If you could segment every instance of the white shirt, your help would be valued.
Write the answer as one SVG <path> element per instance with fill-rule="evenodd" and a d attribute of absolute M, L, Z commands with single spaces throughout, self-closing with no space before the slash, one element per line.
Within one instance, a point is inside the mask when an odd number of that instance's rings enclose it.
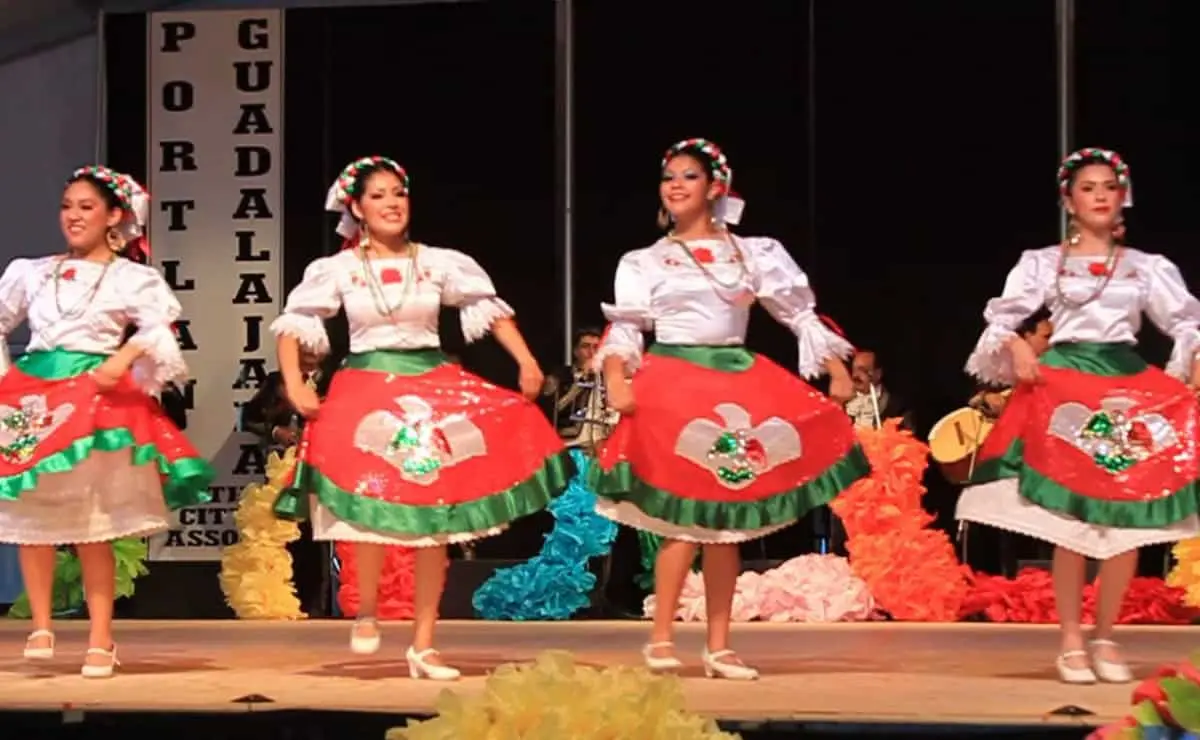
<path fill-rule="evenodd" d="M 293 336 L 307 349 L 323 354 L 329 352 L 329 342 L 323 321 L 336 315 L 344 306 L 350 329 L 350 351 L 357 354 L 370 351 L 439 348 L 438 321 L 440 305 L 459 307 L 464 338 L 470 343 L 486 335 L 496 320 L 514 316 L 513 308 L 498 298 L 492 280 L 473 258 L 455 250 L 421 245 L 416 253 L 416 264 L 410 257 L 372 258 L 365 262 L 357 249 L 346 249 L 333 256 L 317 259 L 307 267 L 302 282 L 290 292 L 283 313 L 270 325 L 274 334 Z"/>
<path fill-rule="evenodd" d="M 1193 359 L 1200 346 L 1200 302 L 1190 293 L 1177 267 L 1168 258 L 1124 247 L 1115 266 L 1113 277 L 1098 297 L 1082 306 L 1076 306 L 1094 293 L 1104 279 L 1091 271 L 1100 272 L 1108 259 L 1104 256 L 1071 256 L 1059 270 L 1061 248 L 1057 245 L 1024 252 L 1007 278 L 1002 295 L 989 301 L 983 313 L 987 326 L 967 362 L 966 371 L 989 384 L 1012 385 L 1016 380 L 1007 344 L 1020 324 L 1044 305 L 1050 310 L 1053 327 L 1050 345 L 1074 342 L 1135 343 L 1144 312 L 1159 329 L 1176 341 L 1166 370 L 1171 376 L 1186 380 L 1190 377 Z"/>
<path fill-rule="evenodd" d="M 662 239 L 649 247 L 632 251 L 622 256 L 615 275 L 615 302 L 601 307 L 610 324 L 593 363 L 599 370 L 607 356 L 621 356 L 631 371 L 638 367 L 643 349 L 643 332 L 654 331 L 659 342 L 666 344 L 737 346 L 744 343 L 751 306 L 757 301 L 798 337 L 800 375 L 815 379 L 827 370 L 823 364 L 833 356 L 844 358 L 853 353 L 852 345 L 825 326 L 815 312 L 816 299 L 807 277 L 779 242 L 767 237 L 734 237 L 745 258 L 744 271 L 737 251 L 722 239 L 691 240 L 687 246 L 722 285 L 711 282 L 678 242 Z"/>
<path fill-rule="evenodd" d="M 136 324 L 139 331 L 129 340 L 145 352 L 132 366 L 133 377 L 144 391 L 156 395 L 165 383 L 186 380 L 188 373 L 172 325 L 181 316 L 181 306 L 157 269 L 118 257 L 105 269 L 105 263 L 51 256 L 41 258 L 12 260 L 0 278 L 0 338 L 6 337 L 23 321 L 28 321 L 31 337 L 25 351 L 62 349 L 70 351 L 109 355 L 119 350 L 127 325 Z M 57 288 L 54 273 L 61 261 Z M 0 374 L 8 367 L 0 357 Z"/>

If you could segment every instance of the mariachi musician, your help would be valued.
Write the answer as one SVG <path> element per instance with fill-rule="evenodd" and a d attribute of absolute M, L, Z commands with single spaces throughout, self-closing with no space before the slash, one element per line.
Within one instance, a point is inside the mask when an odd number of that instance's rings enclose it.
<path fill-rule="evenodd" d="M 600 343 L 602 333 L 593 329 L 583 329 L 575 333 L 572 365 L 563 367 L 547 379 L 543 392 L 546 402 L 545 410 L 551 418 L 561 438 L 570 446 L 578 447 L 591 454 L 611 431 L 617 420 L 617 414 L 608 407 L 603 384 L 595 371 L 591 368 L 593 356 Z"/>
<path fill-rule="evenodd" d="M 298 442 L 304 421 L 303 417 L 296 413 L 287 398 L 281 373 L 276 371 L 269 374 L 254 397 L 243 406 L 241 424 L 243 430 L 256 435 L 266 450 L 281 453 Z M 301 538 L 287 545 L 292 558 L 297 592 L 305 612 L 313 616 L 325 616 L 329 613 L 330 579 L 330 557 L 326 543 L 313 542 L 310 523 L 300 522 Z M 302 351 L 300 359 L 301 369 L 307 383 L 323 398 L 327 390 L 332 373 L 322 366 L 321 358 L 313 353 Z M 331 361 L 327 358 L 324 364 L 328 366 Z"/>

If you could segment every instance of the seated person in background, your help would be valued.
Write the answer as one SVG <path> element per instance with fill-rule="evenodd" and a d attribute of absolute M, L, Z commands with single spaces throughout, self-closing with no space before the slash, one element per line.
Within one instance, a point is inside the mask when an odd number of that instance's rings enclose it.
<path fill-rule="evenodd" d="M 1043 307 L 1025 320 L 1017 329 L 1017 333 L 1026 341 L 1039 357 L 1048 349 L 1053 328 L 1050 319 L 1050 312 Z M 976 409 L 993 418 L 998 417 L 1006 405 L 1010 391 L 985 388 L 978 391 L 969 402 L 970 407 Z"/>
<path fill-rule="evenodd" d="M 242 412 L 242 429 L 256 435 L 264 447 L 283 450 L 297 443 L 303 419 L 294 411 L 286 397 L 282 375 L 278 370 L 270 373 L 254 397 L 244 405 Z M 319 396 L 323 396 L 331 373 L 323 372 L 321 358 L 310 352 L 302 351 L 300 359 L 302 371 L 307 382 L 315 384 Z"/>
<path fill-rule="evenodd" d="M 851 364 L 851 374 L 855 395 L 845 405 L 846 412 L 852 419 L 856 427 L 875 428 L 890 419 L 901 418 L 901 429 L 913 430 L 912 413 L 906 402 L 882 383 L 883 369 L 878 360 L 876 352 L 868 350 L 859 350 L 854 354 Z M 874 386 L 874 398 L 871 394 Z"/>

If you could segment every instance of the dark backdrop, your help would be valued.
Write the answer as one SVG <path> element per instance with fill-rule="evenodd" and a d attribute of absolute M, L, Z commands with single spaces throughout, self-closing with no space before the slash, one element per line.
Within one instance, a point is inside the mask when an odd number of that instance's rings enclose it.
<path fill-rule="evenodd" d="M 915 402 L 920 434 L 973 390 L 960 369 L 981 328 L 980 312 L 1022 250 L 1056 242 L 1058 214 L 1053 177 L 1057 162 L 1054 3 L 973 4 L 944 0 L 916 4 L 781 2 L 580 2 L 576 11 L 576 176 L 574 310 L 577 324 L 597 324 L 619 254 L 654 241 L 657 169 L 663 148 L 681 137 L 705 136 L 722 144 L 736 172 L 736 188 L 749 202 L 741 232 L 778 236 L 813 278 L 822 310 L 837 319 L 858 346 L 879 350 L 890 387 Z M 295 284 L 306 262 L 334 248 L 333 218 L 320 212 L 326 188 L 346 161 L 380 152 L 400 159 L 413 176 L 415 233 L 422 240 L 469 251 L 489 270 L 503 295 L 517 308 L 530 345 L 548 368 L 564 354 L 555 162 L 554 5 L 549 1 L 452 3 L 388 8 L 290 11 L 287 16 L 285 241 L 289 284 Z M 1200 232 L 1189 211 L 1198 114 L 1188 114 L 1189 27 L 1182 4 L 1162 0 L 1093 0 L 1079 4 L 1076 143 L 1117 148 L 1131 162 L 1138 205 L 1129 217 L 1131 243 L 1169 255 L 1188 274 L 1200 266 L 1192 251 Z M 145 21 L 137 15 L 108 18 L 110 165 L 145 175 Z M 795 362 L 795 341 L 759 311 L 748 339 L 754 348 L 790 366 Z M 468 367 L 510 386 L 516 370 L 494 343 L 487 340 L 464 351 Z M 538 550 L 544 519 L 484 545 L 493 553 L 522 558 Z M 956 492 L 931 473 L 927 505 L 949 527 Z M 810 549 L 813 541 L 802 527 L 777 535 L 765 546 L 777 557 Z M 450 350 L 462 351 L 456 318 L 449 314 L 442 335 Z M 1165 360 L 1166 344 L 1146 333 L 1151 360 Z"/>

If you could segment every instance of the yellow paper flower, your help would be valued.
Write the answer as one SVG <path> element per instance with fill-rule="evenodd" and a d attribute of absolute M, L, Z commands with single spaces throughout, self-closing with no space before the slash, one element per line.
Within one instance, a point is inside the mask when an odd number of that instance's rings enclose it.
<path fill-rule="evenodd" d="M 290 447 L 282 458 L 276 452 L 270 455 L 267 462 L 268 481 L 264 484 L 251 484 L 243 491 L 235 517 L 239 533 L 239 542 L 223 550 L 220 582 L 228 604 L 239 618 L 287 620 L 305 618 L 294 587 L 292 560 L 285 546 L 301 537 L 297 523 L 275 517 L 273 507 L 285 478 L 295 463 L 295 449 Z"/>
<path fill-rule="evenodd" d="M 619 666 L 602 669 L 576 665 L 570 653 L 549 650 L 539 655 L 533 664 L 510 664 L 499 667 L 488 679 L 481 695 L 465 698 L 445 690 L 437 703 L 438 718 L 389 731 L 386 740 L 615 740 L 734 740 L 740 736 L 721 732 L 714 721 L 686 711 L 681 683 L 677 677 L 653 675 L 645 669 Z"/>
<path fill-rule="evenodd" d="M 1167 578 L 1167 585 L 1185 590 L 1184 602 L 1189 606 L 1200 608 L 1200 538 L 1194 538 L 1189 540 L 1179 542 L 1174 545 L 1173 554 L 1176 560 L 1175 566 Z"/>

